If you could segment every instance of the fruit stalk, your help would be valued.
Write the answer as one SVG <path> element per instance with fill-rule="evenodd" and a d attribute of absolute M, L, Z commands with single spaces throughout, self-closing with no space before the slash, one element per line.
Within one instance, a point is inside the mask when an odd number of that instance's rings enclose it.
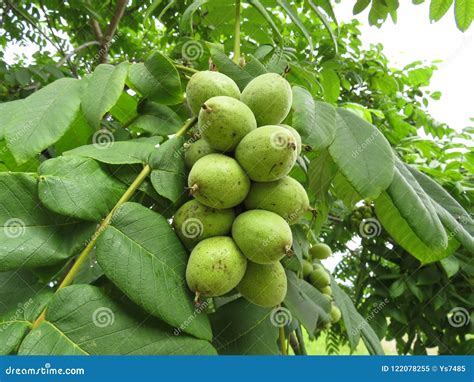
<path fill-rule="evenodd" d="M 76 261 L 57 288 L 56 292 L 70 285 L 82 265 L 87 259 L 95 246 L 97 241 L 101 234 L 109 225 L 115 212 L 120 206 L 129 201 L 136 191 L 151 172 L 151 168 L 148 164 L 145 165 L 140 173 L 125 192 L 96 230 L 85 248 L 79 255 Z M 197 119 L 193 118 L 189 119 L 177 133 L 176 136 L 182 136 L 195 124 Z M 37 327 L 44 321 L 46 312 L 46 307 L 33 324 L 33 328 Z"/>
<path fill-rule="evenodd" d="M 235 17 L 234 38 L 234 54 L 233 59 L 234 63 L 239 64 L 240 54 L 240 33 L 241 11 L 241 2 L 240 0 L 236 0 L 236 12 Z"/>
<path fill-rule="evenodd" d="M 305 343 L 302 331 L 300 325 L 298 325 L 295 330 L 295 334 L 296 334 L 299 345 L 299 349 L 301 353 L 301 355 L 307 355 L 307 351 L 305 345 Z"/>
<path fill-rule="evenodd" d="M 199 72 L 199 71 L 193 68 L 188 67 L 183 65 L 178 64 L 174 64 L 176 69 L 177 69 L 185 73 L 191 74 L 191 75 Z"/>
<path fill-rule="evenodd" d="M 286 344 L 285 331 L 283 326 L 279 328 L 279 334 L 280 348 L 282 355 L 287 355 L 287 348 Z"/>

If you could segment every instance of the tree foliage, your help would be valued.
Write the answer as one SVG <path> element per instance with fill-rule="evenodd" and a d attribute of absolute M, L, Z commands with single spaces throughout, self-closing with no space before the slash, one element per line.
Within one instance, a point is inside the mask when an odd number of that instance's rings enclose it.
<path fill-rule="evenodd" d="M 329 353 L 335 353 L 339 344 L 347 342 L 354 350 L 361 338 L 371 354 L 383 354 L 379 339 L 396 340 L 399 353 L 423 354 L 434 346 L 443 354 L 461 354 L 469 352 L 469 325 L 452 325 L 453 309 L 471 310 L 474 304 L 468 282 L 474 276 L 471 260 L 474 249 L 472 212 L 474 158 L 466 143 L 472 141 L 473 127 L 457 130 L 431 118 L 426 107 L 442 95 L 427 89 L 436 65 L 417 62 L 394 69 L 384 55 L 382 44 L 363 49 L 357 22 L 339 24 L 329 1 L 250 1 L 242 3 L 240 23 L 235 23 L 235 3 L 218 1 L 106 1 L 97 6 L 90 1 L 6 1 L 0 44 L 27 42 L 39 47 L 31 63 L 20 58 L 11 66 L 1 61 L 0 119 L 0 295 L 8 296 L 0 306 L 0 352 L 4 354 L 285 354 L 280 340 L 299 343 L 294 352 L 304 353 L 302 327 L 312 339 L 326 332 Z M 192 73 L 210 68 L 230 76 L 241 89 L 256 76 L 269 72 L 283 74 L 292 85 L 294 103 L 287 121 L 301 133 L 305 149 L 291 175 L 306 187 L 314 211 L 293 227 L 295 257 L 285 262 L 290 286 L 284 305 L 292 317 L 282 332 L 273 323 L 275 311 L 248 304 L 236 293 L 206 301 L 201 310 L 196 308 L 184 281 L 187 253 L 167 221 L 186 199 L 183 142 L 191 141 L 194 121 L 184 101 L 184 88 Z M 310 245 L 322 241 L 344 254 L 332 281 L 334 298 L 343 315 L 342 322 L 327 329 L 330 306 L 319 291 L 299 276 Z M 459 29 L 466 31 L 474 15 L 472 1 L 431 1 L 430 18 L 438 21 L 452 6 Z M 389 16 L 395 21 L 398 1 L 358 0 L 354 6 L 354 14 L 369 8 L 369 23 L 380 26 Z M 233 58 L 236 40 L 242 54 Z"/>

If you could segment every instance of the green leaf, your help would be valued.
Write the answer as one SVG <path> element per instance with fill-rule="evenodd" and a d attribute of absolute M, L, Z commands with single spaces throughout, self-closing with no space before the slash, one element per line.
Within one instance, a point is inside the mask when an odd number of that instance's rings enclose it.
<path fill-rule="evenodd" d="M 117 103 L 122 93 L 127 75 L 129 63 L 123 62 L 115 67 L 111 65 L 105 64 L 98 65 L 91 76 L 87 80 L 86 85 L 81 100 L 81 105 L 84 115 L 91 127 L 96 129 L 100 127 L 100 122 L 105 114 Z"/>
<path fill-rule="evenodd" d="M 370 5 L 371 1 L 372 0 L 357 0 L 357 1 L 353 8 L 353 15 L 356 15 L 362 12 Z"/>
<path fill-rule="evenodd" d="M 450 278 L 454 276 L 458 272 L 460 268 L 460 264 L 459 260 L 455 257 L 451 256 L 441 260 L 440 259 L 440 263 L 446 274 L 448 278 Z"/>
<path fill-rule="evenodd" d="M 447 249 L 433 249 L 427 246 L 414 232 L 405 219 L 404 219 L 388 194 L 384 192 L 375 201 L 375 209 L 377 217 L 382 224 L 384 228 L 398 244 L 423 263 L 429 263 L 440 260 L 451 255 L 457 248 L 459 244 L 452 236 L 448 236 L 448 245 Z"/>
<path fill-rule="evenodd" d="M 16 354 L 21 343 L 26 335 L 29 331 L 31 327 L 31 322 L 16 319 L 9 321 L 0 323 L 0 355 L 5 355 Z"/>
<path fill-rule="evenodd" d="M 417 286 L 415 281 L 413 279 L 409 278 L 407 280 L 407 284 L 408 288 L 411 292 L 418 300 L 419 302 L 423 302 L 425 298 L 421 288 Z"/>
<path fill-rule="evenodd" d="M 390 185 L 393 177 L 394 169 L 394 157 L 390 145 L 386 139 L 375 127 L 348 110 L 340 108 L 337 109 L 336 124 L 336 131 L 334 140 L 329 147 L 329 151 L 333 160 L 338 166 L 343 175 L 363 198 L 375 198 Z"/>
<path fill-rule="evenodd" d="M 19 164 L 24 163 L 59 140 L 69 128 L 75 119 L 80 107 L 80 101 L 81 81 L 69 78 L 65 78 L 56 81 L 41 89 L 20 102 L 10 103 L 8 109 L 2 111 L 13 114 L 6 122 L 4 135 L 12 153 Z"/>
<path fill-rule="evenodd" d="M 372 5 L 369 14 L 369 24 L 375 26 L 380 27 L 387 17 L 389 12 L 389 8 L 387 6 L 388 1 L 386 0 L 372 0 Z"/>
<path fill-rule="evenodd" d="M 363 199 L 360 195 L 348 181 L 345 177 L 341 172 L 337 172 L 333 179 L 333 191 L 337 197 L 341 199 L 344 204 L 349 208 L 352 209 L 357 203 Z"/>
<path fill-rule="evenodd" d="M 126 92 L 122 92 L 119 98 L 115 104 L 110 110 L 110 114 L 122 124 L 126 124 L 127 123 L 134 118 L 138 116 L 137 113 L 137 104 L 138 106 L 137 100 Z"/>
<path fill-rule="evenodd" d="M 152 101 L 167 105 L 173 105 L 183 102 L 183 93 L 179 74 L 173 63 L 165 56 L 158 52 L 154 52 L 146 59 L 144 63 L 136 63 L 129 66 L 128 81 L 131 87 L 139 92 L 142 96 L 147 98 Z"/>
<path fill-rule="evenodd" d="M 199 314 L 193 304 L 192 296 L 186 286 L 185 275 L 187 259 L 186 251 L 165 218 L 147 208 L 135 203 L 125 203 L 114 214 L 111 225 L 105 230 L 98 240 L 96 257 L 106 276 L 134 302 L 150 313 L 171 325 L 197 337 L 210 340 L 212 335 L 206 314 Z"/>
<path fill-rule="evenodd" d="M 330 0 L 315 0 L 309 2 L 311 6 L 316 6 L 322 8 L 333 20 L 337 25 L 337 22 L 335 14 L 332 7 L 331 2 Z"/>
<path fill-rule="evenodd" d="M 9 125 L 11 121 L 16 115 L 18 113 L 23 109 L 23 104 L 24 100 L 19 100 L 12 101 L 0 103 L 0 140 L 4 140 L 5 127 Z"/>
<path fill-rule="evenodd" d="M 26 270 L 18 270 L 10 272 L 4 272 L 0 273 L 0 355 L 15 354 L 21 342 L 31 328 L 33 322 L 43 309 L 45 305 L 53 295 L 52 289 L 40 284 L 37 277 L 31 272 Z"/>
<path fill-rule="evenodd" d="M 57 292 L 46 313 L 46 320 L 39 326 L 28 334 L 19 349 L 19 355 L 164 355 L 195 354 L 210 355 L 215 354 L 215 350 L 209 342 L 197 339 L 184 335 L 174 335 L 171 327 L 144 313 L 125 299 L 109 295 L 99 288 L 86 285 L 75 285 L 64 288 Z"/>
<path fill-rule="evenodd" d="M 453 2 L 453 0 L 431 0 L 430 6 L 429 17 L 431 21 L 437 21 L 441 19 L 446 13 L 451 6 Z"/>
<path fill-rule="evenodd" d="M 308 169 L 309 189 L 315 193 L 318 200 L 322 200 L 326 198 L 332 181 L 336 175 L 337 171 L 337 167 L 331 158 L 328 151 L 326 149 L 321 151 L 319 156 L 315 159 L 310 162 Z"/>
<path fill-rule="evenodd" d="M 303 143 L 307 144 L 316 150 L 320 150 L 326 148 L 333 142 L 336 131 L 336 109 L 331 105 L 323 102 L 315 101 L 309 92 L 304 88 L 295 86 L 293 89 L 293 101 L 292 108 L 293 112 L 292 121 L 292 125 L 301 135 Z"/>
<path fill-rule="evenodd" d="M 446 232 L 438 216 L 431 200 L 402 162 L 397 159 L 395 163 L 395 170 L 393 180 L 387 191 L 388 194 L 401 215 L 411 228 L 416 235 L 430 248 L 437 250 L 446 248 L 448 239 Z"/>
<path fill-rule="evenodd" d="M 182 15 L 180 19 L 180 29 L 184 32 L 191 32 L 192 35 L 193 33 L 193 27 L 192 22 L 193 16 L 197 9 L 208 2 L 208 0 L 196 0 L 188 6 Z"/>
<path fill-rule="evenodd" d="M 91 128 L 84 116 L 81 110 L 76 114 L 76 118 L 64 135 L 54 145 L 54 150 L 55 156 L 59 156 L 66 151 L 73 149 L 79 146 L 88 144 L 96 131 L 95 129 Z"/>
<path fill-rule="evenodd" d="M 95 159 L 100 162 L 119 165 L 120 164 L 146 164 L 150 155 L 156 148 L 157 145 L 162 141 L 162 137 L 148 137 L 146 138 L 140 138 L 127 141 L 122 141 L 112 142 L 106 145 L 95 144 L 82 146 L 70 151 L 64 153 L 65 156 L 78 156 Z"/>
<path fill-rule="evenodd" d="M 474 18 L 474 0 L 455 0 L 455 17 L 456 23 L 459 29 L 464 32 L 468 29 Z"/>
<path fill-rule="evenodd" d="M 35 318 L 35 314 L 38 310 L 37 305 L 34 301 L 41 291 L 48 292 L 52 290 L 39 283 L 38 277 L 28 270 L 15 270 L 17 271 L 3 272 L 0 273 L 0 322 L 16 320 L 31 320 Z"/>
<path fill-rule="evenodd" d="M 472 235 L 464 229 L 464 227 L 443 207 L 435 202 L 433 202 L 436 211 L 441 221 L 449 231 L 449 237 L 455 237 L 470 253 L 474 253 L 474 239 Z"/>
<path fill-rule="evenodd" d="M 56 213 L 89 221 L 100 221 L 108 214 L 126 190 L 125 185 L 108 174 L 99 163 L 92 159 L 75 156 L 63 156 L 45 161 L 38 169 L 39 177 L 38 189 L 41 202 L 48 208 Z"/>
<path fill-rule="evenodd" d="M 399 278 L 401 279 L 398 279 L 390 286 L 389 293 L 392 298 L 397 298 L 399 297 L 405 292 L 406 288 L 406 280 L 403 278 Z"/>
<path fill-rule="evenodd" d="M 312 53 L 314 49 L 311 35 L 304 25 L 303 21 L 299 18 L 298 14 L 290 5 L 286 0 L 277 0 L 277 3 L 283 8 L 285 12 L 293 22 L 296 26 L 302 33 L 308 42 L 310 49 Z"/>
<path fill-rule="evenodd" d="M 322 325 L 330 321 L 329 313 L 331 309 L 331 304 L 319 291 L 306 281 L 298 278 L 294 272 L 286 271 L 288 282 L 288 290 L 285 298 L 284 303 L 289 309 L 294 317 L 306 328 L 311 338 L 317 327 Z"/>
<path fill-rule="evenodd" d="M 324 98 L 327 101 L 331 103 L 336 103 L 339 97 L 340 93 L 340 82 L 339 77 L 335 71 L 331 69 L 323 69 L 320 73 L 321 80 L 321 84 L 323 88 Z"/>
<path fill-rule="evenodd" d="M 39 158 L 33 158 L 26 162 L 20 165 L 18 165 L 8 147 L 6 141 L 0 141 L 0 171 L 25 172 L 35 172 L 40 164 Z"/>
<path fill-rule="evenodd" d="M 167 141 L 151 154 L 150 159 L 150 163 L 153 170 L 150 177 L 152 184 L 158 194 L 168 199 L 174 203 L 178 201 L 183 196 L 186 183 L 186 174 L 184 160 L 184 151 L 183 149 L 184 137 L 176 137 Z"/>
<path fill-rule="evenodd" d="M 338 53 L 338 44 L 336 35 L 335 35 L 330 23 L 326 16 L 321 12 L 313 1 L 309 0 L 307 1 L 311 7 L 323 24 L 329 34 L 331 38 L 336 56 Z M 331 6 L 330 2 L 327 0 L 321 1 L 321 0 L 317 3 L 323 3 L 325 6 L 321 8 L 331 12 L 328 12 L 336 23 L 337 23 L 334 13 Z"/>
<path fill-rule="evenodd" d="M 145 20 L 150 17 L 150 16 L 162 2 L 162 0 L 154 0 L 150 6 L 148 6 L 144 14 L 144 20 Z"/>
<path fill-rule="evenodd" d="M 278 332 L 278 328 L 272 324 L 270 317 L 272 310 L 256 306 L 242 298 L 220 307 L 216 312 L 210 316 L 214 335 L 213 343 L 220 355 L 275 355 L 280 354 L 277 344 Z"/>
<path fill-rule="evenodd" d="M 430 197 L 435 202 L 450 213 L 456 221 L 460 223 L 467 232 L 472 236 L 474 235 L 474 221 L 469 214 L 446 190 L 440 185 L 428 176 L 424 174 L 412 166 L 406 165 L 407 168 L 416 179 L 418 183 Z"/>
<path fill-rule="evenodd" d="M 279 29 L 273 20 L 272 16 L 270 14 L 267 10 L 262 4 L 259 0 L 249 0 L 248 3 L 254 7 L 262 16 L 269 25 L 273 31 L 274 35 L 276 36 L 278 41 L 282 40 L 282 38 L 283 38 Z"/>
<path fill-rule="evenodd" d="M 332 278 L 331 286 L 335 303 L 337 307 L 341 310 L 351 349 L 355 350 L 361 337 L 365 344 L 370 354 L 374 355 L 384 355 L 384 352 L 376 333 L 363 317 L 359 314 L 351 300 L 343 290 L 342 290 Z"/>
<path fill-rule="evenodd" d="M 147 132 L 153 135 L 160 135 L 164 136 L 171 135 L 177 132 L 183 123 L 180 117 L 169 107 L 152 102 L 145 102 L 140 104 L 138 112 L 140 113 L 139 117 L 128 127 L 132 130 L 139 129 L 137 130 Z"/>
<path fill-rule="evenodd" d="M 57 264 L 77 253 L 89 238 L 93 231 L 93 225 L 57 215 L 44 207 L 38 198 L 37 181 L 35 174 L 21 173 L 0 173 L 0 231 L 0 270 L 4 271 L 19 268 L 31 268 Z"/>
<path fill-rule="evenodd" d="M 210 53 L 213 63 L 216 65 L 220 72 L 228 76 L 233 79 L 242 91 L 248 83 L 255 77 L 244 69 L 246 67 L 242 68 L 236 64 L 218 47 L 214 44 L 208 44 L 209 46 Z"/>

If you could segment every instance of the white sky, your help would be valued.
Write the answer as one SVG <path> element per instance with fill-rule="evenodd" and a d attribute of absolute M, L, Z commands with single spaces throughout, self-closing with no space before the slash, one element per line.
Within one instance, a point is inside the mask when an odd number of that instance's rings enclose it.
<path fill-rule="evenodd" d="M 467 32 L 463 33 L 456 28 L 453 9 L 449 10 L 447 15 L 439 22 L 430 25 L 428 14 L 429 10 L 429 2 L 416 6 L 412 5 L 411 1 L 405 0 L 400 6 L 398 13 L 398 24 L 393 24 L 391 20 L 387 20 L 380 29 L 368 25 L 368 9 L 356 17 L 362 24 L 362 41 L 366 44 L 381 42 L 384 46 L 384 52 L 394 66 L 403 66 L 416 60 L 444 60 L 439 65 L 439 70 L 434 73 L 430 89 L 442 91 L 442 98 L 438 101 L 432 101 L 428 108 L 430 112 L 438 121 L 448 123 L 452 128 L 459 129 L 473 124 L 470 120 L 474 115 L 472 90 L 474 86 L 473 66 L 474 62 L 474 24 Z M 8 44 L 4 57 L 9 64 L 16 60 L 15 55 L 23 53 L 30 59 L 35 50 L 34 46 L 21 47 Z M 334 5 L 336 15 L 340 21 L 348 21 L 353 18 L 352 9 L 354 1 L 345 1 Z"/>
<path fill-rule="evenodd" d="M 414 61 L 421 60 L 431 61 L 443 59 L 443 63 L 437 64 L 439 69 L 434 72 L 430 89 L 433 91 L 438 90 L 442 92 L 442 98 L 438 101 L 430 101 L 429 110 L 433 117 L 441 122 L 445 122 L 457 130 L 473 124 L 469 119 L 474 117 L 474 98 L 471 93 L 474 86 L 473 66 L 474 62 L 474 24 L 464 33 L 460 32 L 455 25 L 453 8 L 442 19 L 433 25 L 429 21 L 429 1 L 415 7 L 410 1 L 406 0 L 400 3 L 398 14 L 398 21 L 395 25 L 389 18 L 380 29 L 368 25 L 368 9 L 355 17 L 363 24 L 361 28 L 362 36 L 361 40 L 366 44 L 373 43 L 382 43 L 384 47 L 384 53 L 395 67 L 403 66 Z M 353 1 L 346 1 L 342 4 L 335 4 L 335 13 L 340 21 L 348 21 L 354 18 L 352 14 Z"/>

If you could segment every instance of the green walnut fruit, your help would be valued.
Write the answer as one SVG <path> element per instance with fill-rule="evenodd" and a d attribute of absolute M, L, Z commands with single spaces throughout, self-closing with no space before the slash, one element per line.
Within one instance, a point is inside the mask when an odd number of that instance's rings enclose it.
<path fill-rule="evenodd" d="M 319 243 L 312 246 L 309 251 L 310 254 L 313 259 L 325 259 L 331 256 L 332 252 L 331 248 L 327 245 L 323 243 Z"/>
<path fill-rule="evenodd" d="M 310 274 L 313 270 L 313 265 L 308 261 L 307 260 L 303 260 L 302 270 L 304 279 L 305 278 L 308 278 Z"/>
<path fill-rule="evenodd" d="M 280 126 L 264 126 L 252 131 L 243 138 L 237 147 L 235 153 L 235 157 L 247 173 L 251 180 L 258 182 L 269 182 L 277 180 L 288 174 L 295 163 L 297 157 L 296 148 L 297 150 L 296 141 L 292 133 L 288 130 Z"/>
<path fill-rule="evenodd" d="M 285 175 L 283 178 L 272 182 L 255 182 L 251 184 L 250 190 L 248 195 L 244 202 L 246 209 L 263 209 L 276 213 L 285 219 L 290 225 L 295 223 L 309 210 L 309 200 L 306 192 L 303 186 L 293 178 Z"/>
<path fill-rule="evenodd" d="M 332 296 L 332 290 L 330 286 L 328 286 L 330 285 L 326 286 L 320 289 L 320 292 L 325 295 L 330 296 Z"/>
<path fill-rule="evenodd" d="M 231 208 L 241 203 L 247 196 L 250 186 L 250 181 L 245 173 L 236 160 L 222 154 L 210 154 L 203 157 L 196 162 L 189 173 L 188 180 L 188 184 L 191 194 L 201 203 L 212 208 L 222 209 Z"/>
<path fill-rule="evenodd" d="M 193 75 L 189 81 L 186 90 L 186 96 L 188 104 L 194 115 L 198 115 L 202 105 L 209 99 L 216 96 L 228 96 L 236 99 L 240 99 L 240 91 L 237 85 L 232 79 L 221 73 L 213 71 L 202 71 Z"/>
<path fill-rule="evenodd" d="M 287 290 L 287 278 L 283 267 L 278 261 L 267 265 L 252 263 L 249 260 L 246 273 L 237 288 L 239 291 L 246 299 L 254 304 L 264 307 L 273 307 L 281 303 L 285 298 Z"/>
<path fill-rule="evenodd" d="M 197 244 L 191 253 L 186 270 L 186 280 L 189 288 L 196 293 L 196 297 L 202 296 L 211 297 L 220 296 L 230 291 L 237 286 L 242 279 L 246 271 L 247 265 L 247 260 L 231 238 L 223 236 L 218 236 L 206 239 Z"/>
<path fill-rule="evenodd" d="M 316 270 L 326 271 L 326 270 L 320 263 L 314 262 L 313 263 L 313 269 Z"/>
<path fill-rule="evenodd" d="M 336 323 L 341 319 L 342 315 L 341 311 L 340 310 L 337 306 L 333 305 L 332 304 L 330 313 L 331 321 L 332 323 Z"/>
<path fill-rule="evenodd" d="M 241 100 L 250 107 L 255 115 L 259 126 L 268 125 L 275 125 L 281 123 L 286 117 L 291 109 L 292 101 L 292 92 L 290 84 L 280 75 L 273 73 L 269 73 L 258 76 L 248 83 L 244 89 L 241 96 Z"/>
<path fill-rule="evenodd" d="M 233 209 L 214 209 L 206 206 L 200 203 L 196 200 L 191 200 L 181 206 L 174 215 L 173 224 L 176 233 L 187 248 L 191 248 L 200 241 L 209 237 L 227 235 L 230 231 L 235 217 L 235 213 Z"/>
<path fill-rule="evenodd" d="M 278 261 L 286 255 L 291 254 L 292 238 L 292 234 L 291 229 L 286 221 L 281 217 L 273 212 L 262 210 L 250 210 L 237 216 L 232 226 L 232 236 L 238 246 L 246 257 L 253 262 L 261 264 L 267 264 Z"/>
<path fill-rule="evenodd" d="M 323 298 L 330 303 L 332 303 L 333 299 L 332 296 L 330 296 L 326 294 L 322 294 Z"/>
<path fill-rule="evenodd" d="M 281 126 L 285 128 L 291 132 L 295 138 L 296 143 L 297 147 L 297 155 L 299 155 L 301 154 L 302 146 L 302 140 L 300 135 L 296 129 L 295 129 L 291 126 L 285 124 L 281 124 L 278 126 Z"/>
<path fill-rule="evenodd" d="M 254 116 L 249 107 L 240 101 L 231 97 L 225 96 L 218 96 L 209 99 L 203 104 L 199 113 L 198 124 L 198 129 L 203 137 L 209 144 L 214 149 L 225 152 L 233 151 L 245 135 L 258 127 Z"/>
<path fill-rule="evenodd" d="M 188 168 L 192 168 L 196 161 L 205 156 L 212 153 L 218 152 L 212 148 L 206 140 L 202 139 L 198 139 L 197 141 L 186 146 L 184 155 L 185 163 Z"/>
<path fill-rule="evenodd" d="M 310 273 L 309 278 L 310 283 L 317 288 L 320 289 L 330 284 L 330 277 L 328 273 L 324 270 L 319 269 L 315 269 Z"/>

